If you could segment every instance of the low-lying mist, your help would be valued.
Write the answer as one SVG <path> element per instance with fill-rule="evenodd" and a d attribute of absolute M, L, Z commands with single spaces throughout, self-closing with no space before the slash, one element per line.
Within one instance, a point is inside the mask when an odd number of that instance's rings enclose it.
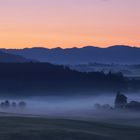
<path fill-rule="evenodd" d="M 124 110 L 119 111 L 109 110 L 101 110 L 101 111 L 94 108 L 94 105 L 97 103 L 102 104 L 100 105 L 109 104 L 113 109 L 114 105 L 114 102 L 116 94 L 115 93 L 111 95 L 110 94 L 95 96 L 87 95 L 83 96 L 40 96 L 42 97 L 37 96 L 19 99 L 15 98 L 16 99 L 5 98 L 1 99 L 1 102 L 5 100 L 9 100 L 11 104 L 13 102 L 19 103 L 21 101 L 25 101 L 27 105 L 26 106 L 25 108 L 14 107 L 4 108 L 0 108 L 1 113 L 2 112 L 9 113 L 26 115 L 35 116 L 40 116 L 59 117 L 79 117 L 93 118 L 97 118 L 97 119 L 101 118 L 101 119 L 117 117 L 126 118 L 133 118 L 131 117 L 138 118 L 140 115 L 140 113 L 139 112 L 133 113 L 135 112 L 128 112 Z M 140 95 L 138 94 L 126 94 L 127 98 L 128 96 L 128 101 L 134 100 L 139 101 L 140 101 Z"/>

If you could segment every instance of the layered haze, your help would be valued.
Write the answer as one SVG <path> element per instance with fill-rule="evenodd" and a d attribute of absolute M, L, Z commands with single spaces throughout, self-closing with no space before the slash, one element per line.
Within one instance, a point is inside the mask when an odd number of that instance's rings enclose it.
<path fill-rule="evenodd" d="M 114 108 L 114 104 L 116 93 L 112 94 L 102 93 L 100 95 L 96 95 L 66 96 L 35 96 L 18 98 L 16 97 L 9 97 L 1 98 L 0 102 L 8 99 L 12 104 L 13 100 L 14 102 L 18 103 L 22 100 L 26 102 L 27 104 L 26 108 L 21 109 L 17 107 L 17 108 L 2 109 L 0 108 L 1 113 L 2 112 L 9 113 L 17 114 L 32 116 L 56 117 L 84 119 L 100 119 L 109 120 L 121 118 L 122 119 L 139 118 L 139 112 L 122 110 L 98 110 L 93 106 L 97 103 L 101 104 L 102 105 L 108 104 L 113 108 Z M 129 102 L 133 100 L 138 101 L 140 101 L 140 97 L 139 93 L 126 93 Z M 140 125 L 140 124 L 136 124 L 139 125 Z"/>
<path fill-rule="evenodd" d="M 47 140 L 94 140 L 136 140 L 140 139 L 140 37 L 140 0 L 0 0 L 0 119 L 0 139 L 7 140 Z"/>

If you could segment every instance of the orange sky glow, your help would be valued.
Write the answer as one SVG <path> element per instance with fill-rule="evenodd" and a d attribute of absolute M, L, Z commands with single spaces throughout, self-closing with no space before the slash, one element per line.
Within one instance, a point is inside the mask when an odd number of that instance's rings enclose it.
<path fill-rule="evenodd" d="M 55 47 L 69 48 L 74 47 L 82 47 L 88 45 L 103 47 L 119 44 L 129 45 L 136 46 L 140 46 L 140 0 L 0 0 L 0 48 L 16 48 L 37 47 L 41 46 L 42 47 L 54 48 Z"/>

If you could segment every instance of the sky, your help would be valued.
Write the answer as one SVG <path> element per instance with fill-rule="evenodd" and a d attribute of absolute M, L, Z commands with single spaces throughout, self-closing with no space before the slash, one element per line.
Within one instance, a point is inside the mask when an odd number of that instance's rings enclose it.
<path fill-rule="evenodd" d="M 102 47 L 105 47 L 118 44 L 118 45 L 123 44 L 125 45 L 140 46 L 140 0 L 0 0 L 0 48 L 15 48 L 38 47 L 46 47 L 51 48 L 60 47 L 64 48 L 79 47 L 90 45 Z"/>

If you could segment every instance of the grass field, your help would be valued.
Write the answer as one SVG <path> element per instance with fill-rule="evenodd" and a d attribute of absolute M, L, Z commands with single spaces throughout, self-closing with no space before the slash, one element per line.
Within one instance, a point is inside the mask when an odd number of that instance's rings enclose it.
<path fill-rule="evenodd" d="M 66 119 L 55 119 L 28 117 L 0 117 L 0 140 L 140 140 L 140 126 L 121 125 L 119 124 L 103 122 L 93 121 L 72 120 Z"/>

